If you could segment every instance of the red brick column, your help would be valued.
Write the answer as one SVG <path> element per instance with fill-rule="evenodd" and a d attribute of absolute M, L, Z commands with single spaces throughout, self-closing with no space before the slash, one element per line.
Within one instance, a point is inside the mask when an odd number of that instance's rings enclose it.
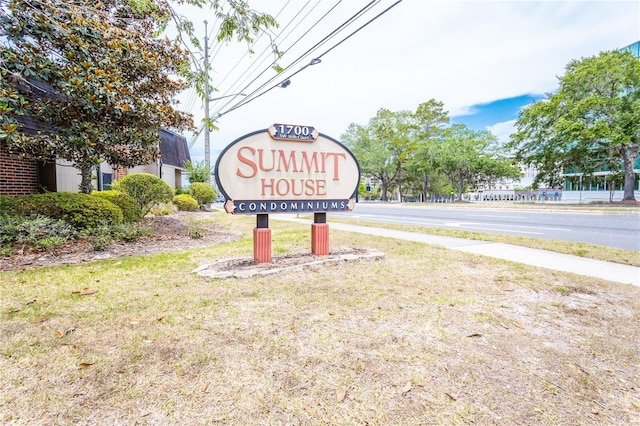
<path fill-rule="evenodd" d="M 257 214 L 257 227 L 254 228 L 253 235 L 254 260 L 254 264 L 265 263 L 271 263 L 271 231 L 268 226 L 268 214 Z"/>
<path fill-rule="evenodd" d="M 326 222 L 326 213 L 314 213 L 314 222 L 311 228 L 311 250 L 313 254 L 320 256 L 329 255 L 329 226 Z"/>

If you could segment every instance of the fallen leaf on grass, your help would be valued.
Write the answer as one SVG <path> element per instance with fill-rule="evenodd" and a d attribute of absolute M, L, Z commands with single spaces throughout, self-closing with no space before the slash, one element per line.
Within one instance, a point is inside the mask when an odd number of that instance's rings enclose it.
<path fill-rule="evenodd" d="M 79 291 L 73 291 L 72 294 L 81 295 L 81 296 L 88 295 L 92 295 L 97 293 L 98 291 L 97 289 L 93 289 L 85 288 Z"/>
<path fill-rule="evenodd" d="M 451 399 L 452 401 L 456 401 L 457 399 L 453 396 L 450 394 L 446 392 L 445 391 L 445 395 Z"/>
<path fill-rule="evenodd" d="M 203 393 L 207 393 L 208 389 L 208 388 L 210 385 L 210 383 L 206 383 L 203 387 L 202 391 Z"/>
<path fill-rule="evenodd" d="M 336 395 L 336 402 L 339 403 L 343 401 L 346 397 L 347 393 L 347 390 L 345 389 L 341 390 L 339 390 Z"/>
<path fill-rule="evenodd" d="M 164 318 L 165 317 L 159 317 L 155 320 L 158 322 L 162 322 Z"/>
<path fill-rule="evenodd" d="M 404 394 L 410 392 L 412 388 L 411 382 L 407 382 L 403 387 L 400 392 Z"/>
<path fill-rule="evenodd" d="M 93 365 L 95 363 L 91 362 L 83 362 L 78 365 L 78 368 L 85 369 L 83 368 L 87 368 Z"/>
<path fill-rule="evenodd" d="M 75 331 L 76 327 L 74 326 L 69 328 L 63 332 L 59 330 L 56 332 L 56 336 L 57 338 L 61 338 L 69 334 L 74 331 Z"/>
<path fill-rule="evenodd" d="M 483 336 L 479 333 L 473 333 L 467 336 L 468 337 L 479 337 Z"/>
<path fill-rule="evenodd" d="M 514 320 L 513 323 L 516 327 L 523 329 L 525 328 L 525 327 L 524 323 L 520 322 L 522 321 Z"/>
<path fill-rule="evenodd" d="M 46 321 L 50 319 L 49 317 L 36 317 L 29 322 L 34 323 L 41 323 Z"/>

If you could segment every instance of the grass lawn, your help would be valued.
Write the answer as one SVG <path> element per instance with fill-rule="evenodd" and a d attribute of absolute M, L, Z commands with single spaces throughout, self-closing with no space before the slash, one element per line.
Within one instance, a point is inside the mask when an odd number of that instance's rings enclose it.
<path fill-rule="evenodd" d="M 344 263 L 270 276 L 241 279 L 204 279 L 191 271 L 214 259 L 251 255 L 254 218 L 214 213 L 211 219 L 245 236 L 239 241 L 205 248 L 60 267 L 0 273 L 0 424 L 253 424 L 276 425 L 358 424 L 403 425 L 444 424 L 640 424 L 640 288 L 512 263 L 421 244 L 331 230 L 330 247 L 368 247 L 386 253 L 381 261 Z M 310 250 L 310 226 L 272 220 L 273 255 Z"/>

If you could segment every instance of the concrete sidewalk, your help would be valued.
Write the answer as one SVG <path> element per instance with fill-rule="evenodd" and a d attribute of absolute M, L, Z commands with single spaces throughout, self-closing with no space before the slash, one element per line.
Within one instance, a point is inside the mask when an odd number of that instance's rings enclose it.
<path fill-rule="evenodd" d="M 441 236 L 382 228 L 346 224 L 342 223 L 329 223 L 329 229 L 393 238 L 439 246 L 459 251 L 517 262 L 529 265 L 589 276 L 620 283 L 640 286 L 640 267 L 632 266 L 597 260 L 508 244 Z M 305 220 L 286 215 L 272 215 L 271 219 L 282 220 L 311 224 L 311 220 Z"/>

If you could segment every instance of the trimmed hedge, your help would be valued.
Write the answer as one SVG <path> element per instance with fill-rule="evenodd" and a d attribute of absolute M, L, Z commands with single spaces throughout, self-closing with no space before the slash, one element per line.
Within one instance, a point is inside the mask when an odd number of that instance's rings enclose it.
<path fill-rule="evenodd" d="M 191 195 L 187 194 L 178 194 L 173 199 L 173 203 L 179 210 L 186 211 L 193 211 L 197 210 L 199 206 L 197 200 L 192 197 Z"/>
<path fill-rule="evenodd" d="M 214 201 L 216 197 L 216 193 L 212 187 L 206 183 L 200 182 L 195 182 L 190 185 L 190 195 L 197 201 L 199 206 L 201 207 Z"/>
<path fill-rule="evenodd" d="M 126 193 L 114 190 L 107 190 L 105 191 L 96 191 L 92 192 L 92 195 L 109 201 L 117 206 L 121 209 L 123 216 L 123 223 L 130 223 L 139 222 L 142 218 L 142 211 L 133 199 Z"/>
<path fill-rule="evenodd" d="M 36 194 L 12 197 L 2 197 L 0 204 L 4 213 L 21 216 L 27 216 L 38 215 L 63 220 L 77 229 L 90 229 L 102 226 L 121 225 L 123 221 L 122 210 L 116 205 L 104 199 L 86 194 L 63 192 Z"/>
<path fill-rule="evenodd" d="M 160 178 L 154 175 L 147 173 L 135 173 L 124 176 L 122 179 L 115 181 L 112 185 L 113 189 L 126 193 L 133 199 L 140 209 L 143 217 L 156 205 L 162 203 L 170 203 L 174 195 L 174 190 L 165 182 Z"/>

